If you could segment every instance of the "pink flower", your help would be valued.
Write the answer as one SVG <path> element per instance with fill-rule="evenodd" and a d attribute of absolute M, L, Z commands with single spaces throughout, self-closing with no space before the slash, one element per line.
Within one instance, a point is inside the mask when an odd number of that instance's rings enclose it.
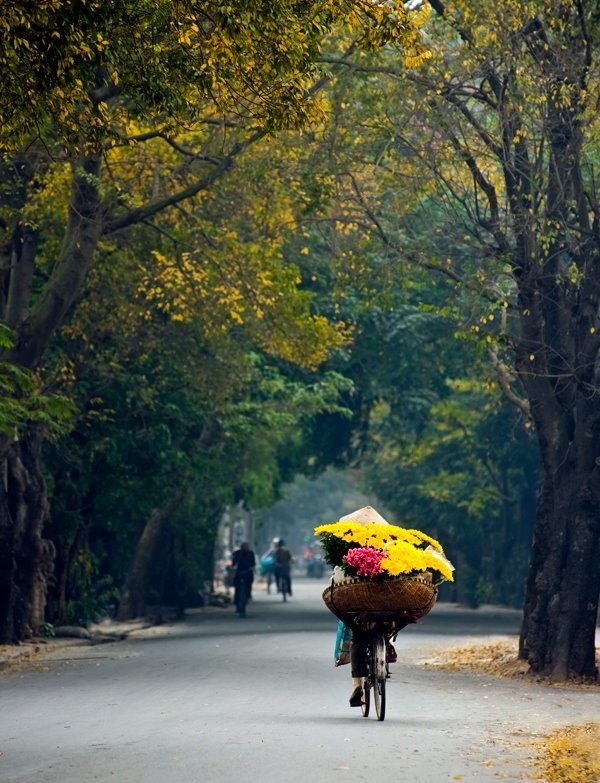
<path fill-rule="evenodd" d="M 357 575 L 372 579 L 384 571 L 381 566 L 381 561 L 389 555 L 379 550 L 368 547 L 359 547 L 350 549 L 343 559 L 347 565 L 355 569 Z"/>

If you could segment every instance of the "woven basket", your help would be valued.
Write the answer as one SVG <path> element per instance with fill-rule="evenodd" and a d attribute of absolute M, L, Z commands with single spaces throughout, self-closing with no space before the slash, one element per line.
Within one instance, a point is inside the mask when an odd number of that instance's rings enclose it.
<path fill-rule="evenodd" d="M 412 622 L 426 615 L 433 607 L 437 598 L 437 589 L 429 575 L 400 577 L 382 582 L 371 582 L 355 578 L 347 578 L 338 583 L 333 583 L 324 590 L 323 599 L 330 611 L 340 619 L 347 623 L 369 621 L 397 621 Z"/>

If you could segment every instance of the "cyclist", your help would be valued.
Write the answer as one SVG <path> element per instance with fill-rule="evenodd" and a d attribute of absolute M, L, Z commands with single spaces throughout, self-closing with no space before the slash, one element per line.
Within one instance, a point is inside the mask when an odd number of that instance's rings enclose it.
<path fill-rule="evenodd" d="M 248 542 L 246 541 L 241 544 L 240 548 L 233 553 L 232 560 L 232 568 L 235 568 L 235 575 L 233 583 L 234 587 L 234 597 L 235 611 L 241 616 L 245 616 L 246 603 L 250 598 L 256 563 L 255 555 Z"/>
<path fill-rule="evenodd" d="M 278 576 L 277 573 L 275 559 L 275 554 L 279 538 L 273 538 L 271 547 L 261 558 L 259 562 L 260 574 L 266 577 L 267 594 L 271 592 L 271 585 L 275 581 L 276 591 L 279 592 Z"/>

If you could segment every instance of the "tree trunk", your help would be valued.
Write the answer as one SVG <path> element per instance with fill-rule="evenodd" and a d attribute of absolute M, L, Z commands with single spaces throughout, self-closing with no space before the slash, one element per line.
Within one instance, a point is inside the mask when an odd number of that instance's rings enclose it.
<path fill-rule="evenodd" d="M 539 17 L 524 28 L 535 67 L 539 67 L 546 96 L 544 122 L 546 160 L 538 153 L 545 147 L 528 144 L 518 137 L 528 117 L 524 106 L 519 115 L 509 110 L 502 115 L 506 139 L 515 138 L 513 155 L 504 157 L 505 178 L 516 238 L 513 271 L 519 294 L 520 334 L 515 364 L 527 395 L 540 449 L 542 476 L 519 652 L 536 672 L 558 682 L 574 676 L 596 679 L 595 636 L 600 584 L 600 419 L 598 404 L 600 346 L 597 327 L 600 301 L 600 239 L 597 222 L 597 196 L 586 172 L 584 117 L 593 49 L 582 19 L 568 3 L 559 8 L 565 47 L 548 35 Z M 545 162 L 547 176 L 540 191 L 535 159 Z"/>
<path fill-rule="evenodd" d="M 596 619 L 600 586 L 600 551 L 599 534 L 600 520 L 598 504 L 585 489 L 564 486 L 564 482 L 554 483 L 546 478 L 541 494 L 534 537 L 533 553 L 520 642 L 520 655 L 527 660 L 533 671 L 557 681 L 562 681 L 574 676 L 596 679 L 597 675 L 595 652 Z"/>
<path fill-rule="evenodd" d="M 144 616 L 146 612 L 150 582 L 149 575 L 158 546 L 167 527 L 170 519 L 180 505 L 185 491 L 180 491 L 164 506 L 154 511 L 147 523 L 138 541 L 132 565 L 121 595 L 117 615 L 117 619 L 122 621 Z"/>
<path fill-rule="evenodd" d="M 585 307 L 581 307 L 582 316 L 575 321 L 571 315 L 578 310 L 573 302 L 562 310 L 570 320 L 561 322 L 553 313 L 539 313 L 539 327 L 524 332 L 528 338 L 522 344 L 518 364 L 530 401 L 540 448 L 542 476 L 532 548 L 532 555 L 520 642 L 520 655 L 528 661 L 533 671 L 559 682 L 572 677 L 596 678 L 595 645 L 596 620 L 600 590 L 600 414 L 595 396 L 588 393 L 595 384 L 596 347 L 586 357 L 581 349 L 588 341 L 590 329 Z M 578 375 L 563 386 L 561 369 L 547 357 L 570 357 L 571 366 L 578 367 Z M 545 328 L 545 344 L 535 344 L 534 334 Z M 540 361 L 533 373 L 524 368 Z M 536 356 L 534 363 L 527 354 L 533 350 Z M 531 321 L 536 321 L 535 312 L 531 310 Z M 543 353 L 547 358 L 537 359 Z"/>
<path fill-rule="evenodd" d="M 47 580 L 52 573 L 55 552 L 53 542 L 42 538 L 42 530 L 47 511 L 46 492 L 40 469 L 41 434 L 34 433 L 11 445 L 1 461 L 2 477 L 0 495 L 0 642 L 7 644 L 15 643 L 36 633 L 44 621 L 45 615 Z"/>
<path fill-rule="evenodd" d="M 101 154 L 92 154 L 73 162 L 72 193 L 63 244 L 49 279 L 41 294 L 33 299 L 31 290 L 38 237 L 26 224 L 14 226 L 9 265 L 0 270 L 6 299 L 0 299 L 0 318 L 14 328 L 17 336 L 16 344 L 0 357 L 22 368 L 34 369 L 38 367 L 53 335 L 79 294 L 101 234 L 102 225 L 98 184 L 101 168 Z M 0 489 L 0 641 L 14 643 L 34 633 L 44 621 L 47 580 L 53 569 L 55 550 L 53 543 L 41 537 L 46 510 L 47 500 L 39 463 L 43 433 L 35 425 L 19 433 L 19 441 L 4 437 L 0 443 L 1 484 Z M 35 176 L 35 153 L 23 163 L 23 189 Z"/>

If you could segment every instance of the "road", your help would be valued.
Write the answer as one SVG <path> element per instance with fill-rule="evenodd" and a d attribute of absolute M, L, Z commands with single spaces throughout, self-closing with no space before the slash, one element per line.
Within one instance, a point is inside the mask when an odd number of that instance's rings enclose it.
<path fill-rule="evenodd" d="M 489 609 L 471 611 L 440 603 L 422 623 L 402 630 L 396 642 L 398 661 L 392 665 L 385 722 L 363 717 L 347 705 L 351 687 L 349 667 L 333 667 L 333 650 L 336 622 L 321 600 L 322 582 L 297 579 L 293 598 L 285 604 L 258 584 L 246 618 L 238 618 L 231 609 L 198 611 L 179 623 L 152 634 L 115 643 L 58 650 L 52 656 L 0 676 L 0 783 L 79 783 L 93 781 L 121 783 L 247 783 L 354 783 L 386 779 L 407 783 L 438 783 L 461 780 L 476 783 L 529 780 L 533 772 L 525 763 L 531 752 L 530 741 L 563 724 L 598 719 L 597 694 L 588 691 L 538 685 L 477 674 L 426 668 L 419 664 L 434 650 L 518 633 L 517 612 Z"/>

